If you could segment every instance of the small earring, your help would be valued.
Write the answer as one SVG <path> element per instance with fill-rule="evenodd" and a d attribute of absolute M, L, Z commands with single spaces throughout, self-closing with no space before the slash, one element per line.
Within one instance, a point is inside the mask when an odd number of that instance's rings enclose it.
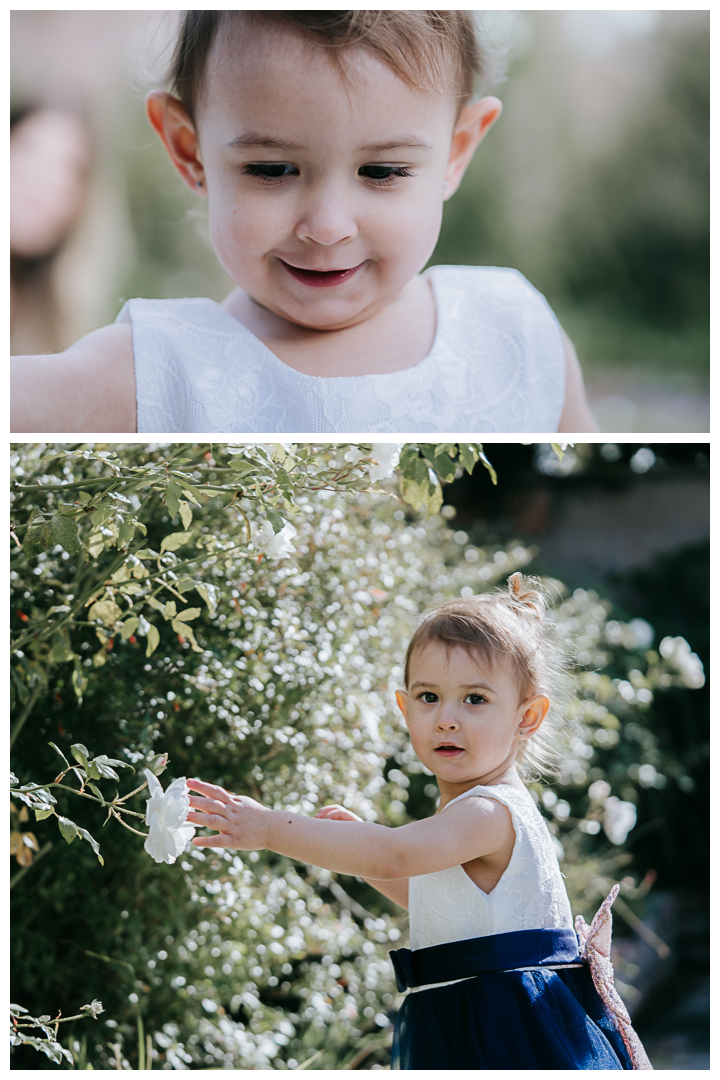
<path fill-rule="evenodd" d="M 201 187 L 203 186 L 203 182 L 202 180 L 198 180 L 197 182 L 196 180 L 196 187 L 200 188 Z"/>
<path fill-rule="evenodd" d="M 447 188 L 451 185 L 449 185 L 449 181 L 445 181 L 443 184 L 443 188 Z"/>

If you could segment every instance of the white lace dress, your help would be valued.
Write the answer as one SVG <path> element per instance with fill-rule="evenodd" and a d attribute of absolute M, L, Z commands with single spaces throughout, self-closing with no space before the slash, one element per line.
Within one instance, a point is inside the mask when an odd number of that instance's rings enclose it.
<path fill-rule="evenodd" d="M 415 366 L 395 372 L 343 377 L 317 377 L 298 372 L 281 360 L 235 318 L 210 299 L 129 300 L 115 321 L 131 322 L 137 391 L 137 429 L 139 433 L 430 433 L 557 432 L 565 396 L 565 354 L 560 327 L 546 300 L 515 269 L 441 266 L 427 270 L 433 289 L 437 314 L 435 339 L 428 355 Z"/>
<path fill-rule="evenodd" d="M 448 806 L 465 798 L 479 795 L 494 799 L 508 807 L 512 817 L 515 841 L 509 864 L 495 888 L 488 894 L 482 891 L 459 866 L 409 879 L 410 948 L 414 950 L 449 942 L 521 930 L 573 928 L 572 913 L 549 830 L 527 789 L 505 784 L 487 786 L 478 785 L 453 800 Z"/>

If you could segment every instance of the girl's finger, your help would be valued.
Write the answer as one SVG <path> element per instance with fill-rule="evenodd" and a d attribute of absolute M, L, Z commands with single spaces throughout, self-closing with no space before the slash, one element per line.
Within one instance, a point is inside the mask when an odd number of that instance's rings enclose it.
<path fill-rule="evenodd" d="M 198 847 L 208 846 L 213 847 L 218 847 L 231 846 L 232 842 L 232 837 L 227 834 L 219 834 L 214 836 L 194 838 L 191 842 Z"/>
<path fill-rule="evenodd" d="M 190 796 L 189 802 L 192 807 L 209 812 L 216 812 L 221 813 L 226 805 L 216 800 L 205 797 L 197 796 Z"/>
<path fill-rule="evenodd" d="M 206 813 L 202 813 L 197 810 L 188 814 L 187 820 L 202 827 L 206 827 L 221 830 L 227 827 L 227 818 L 220 815 Z"/>
<path fill-rule="evenodd" d="M 230 794 L 224 789 L 217 785 L 208 784 L 193 778 L 187 781 L 187 786 L 192 790 L 197 790 L 202 794 L 206 794 L 224 803 L 230 802 Z"/>

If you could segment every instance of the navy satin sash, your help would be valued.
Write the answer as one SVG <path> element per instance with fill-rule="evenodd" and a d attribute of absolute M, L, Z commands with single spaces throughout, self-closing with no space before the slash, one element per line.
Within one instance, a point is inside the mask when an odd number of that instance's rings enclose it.
<path fill-rule="evenodd" d="M 394 968 L 398 989 L 401 993 L 408 988 L 462 979 L 490 972 L 497 972 L 526 967 L 539 967 L 582 962 L 578 952 L 578 939 L 574 929 L 533 929 L 486 936 L 446 943 L 417 950 L 402 949 L 389 951 Z"/>

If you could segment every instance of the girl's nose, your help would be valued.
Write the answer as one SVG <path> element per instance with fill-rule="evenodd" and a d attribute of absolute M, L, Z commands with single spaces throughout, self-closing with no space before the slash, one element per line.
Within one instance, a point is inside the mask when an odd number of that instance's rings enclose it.
<path fill-rule="evenodd" d="M 450 704 L 441 710 L 437 720 L 437 726 L 444 730 L 456 728 L 458 726 L 456 717 L 452 706 Z"/>
<path fill-rule="evenodd" d="M 325 189 L 306 203 L 296 229 L 297 236 L 304 241 L 311 241 L 323 246 L 330 246 L 355 239 L 359 233 L 347 199 L 340 193 L 330 193 Z"/>

